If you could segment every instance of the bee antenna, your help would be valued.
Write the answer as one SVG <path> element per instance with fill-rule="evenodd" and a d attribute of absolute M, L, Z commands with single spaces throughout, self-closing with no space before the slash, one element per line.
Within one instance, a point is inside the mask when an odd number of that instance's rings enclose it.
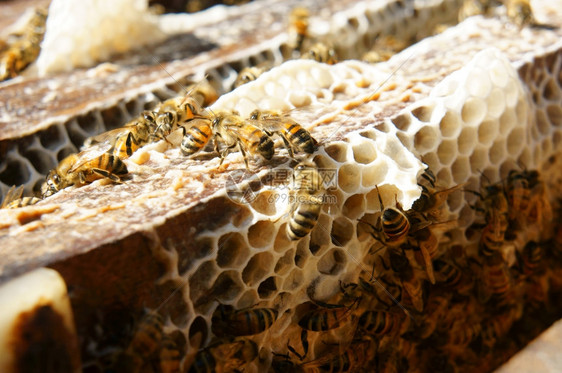
<path fill-rule="evenodd" d="M 384 205 L 382 201 L 381 194 L 380 196 L 380 191 L 377 184 L 376 186 L 375 184 L 375 188 L 376 188 L 379 201 L 381 210 L 382 212 L 384 209 Z"/>

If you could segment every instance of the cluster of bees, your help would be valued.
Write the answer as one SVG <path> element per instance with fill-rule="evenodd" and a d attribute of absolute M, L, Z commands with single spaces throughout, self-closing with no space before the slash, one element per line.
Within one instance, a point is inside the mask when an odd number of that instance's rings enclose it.
<path fill-rule="evenodd" d="M 33 13 L 24 29 L 20 32 L 11 34 L 4 40 L 0 40 L 0 82 L 13 78 L 20 74 L 28 65 L 35 61 L 39 54 L 40 50 L 40 45 L 43 39 L 47 15 L 47 10 L 42 8 L 36 8 Z"/>
<path fill-rule="evenodd" d="M 551 25 L 543 24 L 537 21 L 533 14 L 530 0 L 465 0 L 459 12 L 458 17 L 459 21 L 462 21 L 467 18 L 476 15 L 493 16 L 498 8 L 503 5 L 507 16 L 511 21 L 520 27 L 527 26 L 552 29 L 557 27 Z"/>
<path fill-rule="evenodd" d="M 537 321 L 555 315 L 553 321 L 560 316 L 553 309 L 562 284 L 559 279 L 562 269 L 562 225 L 558 224 L 554 233 L 544 229 L 547 218 L 552 220 L 553 210 L 537 171 L 511 170 L 506 179 L 477 191 L 478 200 L 473 207 L 483 218 L 474 225 L 480 227 L 476 253 L 470 254 L 460 245 L 440 245 L 437 232 L 452 227 L 451 221 L 442 222 L 446 198 L 453 192 L 462 192 L 462 184 L 444 190 L 436 188 L 434 176 L 428 171 L 420 183 L 422 194 L 409 211 L 398 205 L 385 207 L 380 199 L 381 211 L 372 224 L 364 217 L 361 221 L 374 243 L 368 255 L 372 260 L 372 269 L 363 268 L 356 282 L 340 283 L 340 291 L 330 303 L 312 300 L 285 313 L 300 330 L 299 341 L 287 340 L 286 345 L 262 346 L 269 354 L 262 354 L 252 338 L 268 331 L 280 318 L 278 309 L 256 306 L 240 309 L 219 303 L 211 318 L 211 328 L 214 338 L 206 347 L 200 349 L 202 336 L 198 333 L 191 337 L 192 351 L 183 351 L 166 337 L 161 316 L 150 312 L 138 326 L 124 354 L 137 371 L 147 364 L 160 364 L 154 371 L 201 373 L 243 371 L 250 363 L 269 367 L 269 372 L 427 372 L 489 371 L 506 359 L 528 341 L 528 334 L 537 335 L 545 325 Z M 516 263 L 508 262 L 505 250 L 515 245 Z M 516 235 L 534 238 L 518 248 Z M 316 339 L 314 357 L 308 357 L 312 334 Z M 124 361 L 120 354 L 117 362 Z"/>

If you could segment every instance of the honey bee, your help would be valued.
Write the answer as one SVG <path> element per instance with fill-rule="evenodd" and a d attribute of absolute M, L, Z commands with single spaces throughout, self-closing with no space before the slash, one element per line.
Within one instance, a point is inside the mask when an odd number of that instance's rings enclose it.
<path fill-rule="evenodd" d="M 85 143 L 87 147 L 97 143 L 101 143 L 110 142 L 111 148 L 107 151 L 122 160 L 128 158 L 139 148 L 147 144 L 150 140 L 152 131 L 156 129 L 155 114 L 151 111 L 144 111 L 137 117 L 125 124 L 123 127 L 108 131 L 94 137 L 87 139 Z"/>
<path fill-rule="evenodd" d="M 259 110 L 255 110 L 250 115 L 250 120 L 255 120 L 257 125 L 265 130 L 269 134 L 278 134 L 282 139 L 291 157 L 294 157 L 293 151 L 299 151 L 311 154 L 316 150 L 317 143 L 307 130 L 291 118 L 272 112 L 260 112 Z"/>
<path fill-rule="evenodd" d="M 377 310 L 366 310 L 359 316 L 358 325 L 359 329 L 376 337 L 387 336 L 391 336 L 395 337 L 398 336 L 401 330 L 402 323 L 404 320 L 403 314 L 396 312 Z"/>
<path fill-rule="evenodd" d="M 421 184 L 422 192 L 419 198 L 413 203 L 412 208 L 415 211 L 422 214 L 433 221 L 437 221 L 441 220 L 441 215 L 440 210 L 450 194 L 462 188 L 467 183 L 463 183 L 444 190 L 437 191 L 430 187 L 429 188 Z"/>
<path fill-rule="evenodd" d="M 188 94 L 185 96 L 180 96 L 166 100 L 159 105 L 154 114 L 155 116 L 155 127 L 151 135 L 152 137 L 165 140 L 167 136 L 175 130 L 179 128 L 180 125 L 195 118 L 207 118 L 208 116 L 202 112 L 202 110 L 198 102 Z"/>
<path fill-rule="evenodd" d="M 30 64 L 35 61 L 39 54 L 40 50 L 40 45 L 43 39 L 47 14 L 47 10 L 42 8 L 36 8 L 27 25 L 24 32 L 13 43 L 9 44 L 7 49 L 0 54 L 0 82 L 15 77 Z"/>
<path fill-rule="evenodd" d="M 521 252 L 520 257 L 520 264 L 521 272 L 526 276 L 531 276 L 534 274 L 543 272 L 545 268 L 544 255 L 544 251 L 542 246 L 533 241 L 529 241 L 525 246 Z"/>
<path fill-rule="evenodd" d="M 186 129 L 186 127 L 182 125 L 183 137 L 180 145 L 180 149 L 185 156 L 190 156 L 201 150 L 206 146 L 213 135 L 213 131 L 211 127 L 211 123 L 209 120 L 201 119 L 196 119 L 191 121 L 191 125 Z"/>
<path fill-rule="evenodd" d="M 219 337 L 229 336 L 238 337 L 258 334 L 263 332 L 270 328 L 277 319 L 278 313 L 274 308 L 248 308 L 236 310 L 230 306 L 220 305 L 213 315 L 211 328 L 214 334 Z"/>
<path fill-rule="evenodd" d="M 316 302 L 317 306 L 303 315 L 298 321 L 298 325 L 305 330 L 318 332 L 319 331 L 326 331 L 340 327 L 342 324 L 350 315 L 354 307 L 359 304 L 359 299 L 356 299 L 350 306 L 335 304 L 329 304 L 321 302 Z"/>
<path fill-rule="evenodd" d="M 386 35 L 378 38 L 377 39 L 370 51 L 364 54 L 361 59 L 366 62 L 370 63 L 374 63 L 383 62 L 388 60 L 394 55 L 407 47 L 407 44 L 403 41 L 396 38 L 390 35 Z"/>
<path fill-rule="evenodd" d="M 364 221 L 360 221 L 370 226 L 372 229 L 371 235 L 378 241 L 387 247 L 396 248 L 403 244 L 406 240 L 411 227 L 410 222 L 406 214 L 399 204 L 397 202 L 396 207 L 384 207 L 377 185 L 376 187 L 382 212 L 376 221 L 374 225 Z"/>
<path fill-rule="evenodd" d="M 310 47 L 306 52 L 302 54 L 301 59 L 308 59 L 327 64 L 332 65 L 337 64 L 338 60 L 337 54 L 334 48 L 324 43 L 318 42 Z"/>
<path fill-rule="evenodd" d="M 479 246 L 480 253 L 485 256 L 489 256 L 500 250 L 504 243 L 505 239 L 505 234 L 508 228 L 508 219 L 509 207 L 507 197 L 501 184 L 495 184 L 486 187 L 485 195 L 472 191 L 479 196 L 483 206 L 481 207 L 475 207 L 477 211 L 484 212 L 485 216 L 485 223 L 482 228 Z"/>
<path fill-rule="evenodd" d="M 150 358 L 160 350 L 161 342 L 163 335 L 163 327 L 164 321 L 161 315 L 155 312 L 149 312 L 142 318 L 135 329 L 132 337 L 125 350 L 118 355 L 113 368 L 117 371 L 140 372 L 144 365 L 148 363 Z"/>
<path fill-rule="evenodd" d="M 63 159 L 56 168 L 50 171 L 42 188 L 43 199 L 69 186 L 75 185 L 80 186 L 102 178 L 107 178 L 117 183 L 121 183 L 121 177 L 128 173 L 126 165 L 117 157 L 108 153 L 104 153 L 94 158 L 87 158 L 86 151 L 79 153 L 70 155 Z"/>
<path fill-rule="evenodd" d="M 198 352 L 193 362 L 189 368 L 188 373 L 224 373 L 238 371 L 246 365 L 254 360 L 258 355 L 258 348 L 256 344 L 250 340 L 243 339 L 230 342 L 214 344 Z"/>
<path fill-rule="evenodd" d="M 228 152 L 234 147 L 238 147 L 244 158 L 246 168 L 249 168 L 248 162 L 246 154 L 258 154 L 266 160 L 272 159 L 274 152 L 274 143 L 270 136 L 263 130 L 254 124 L 248 122 L 236 114 L 220 113 L 213 118 L 212 122 L 212 126 L 215 136 L 221 139 L 225 145 L 225 149 L 220 152 L 217 141 L 215 141 L 215 149 L 220 155 L 222 159 L 221 164 L 224 160 Z"/>
<path fill-rule="evenodd" d="M 315 164 L 311 162 L 302 162 L 294 168 L 294 193 L 296 201 L 291 207 L 290 216 L 290 220 L 287 226 L 287 235 L 292 240 L 298 240 L 306 236 L 314 227 L 317 223 L 322 206 L 325 192 L 322 179 Z"/>
<path fill-rule="evenodd" d="M 514 307 L 504 307 L 496 313 L 485 322 L 482 324 L 481 331 L 481 335 L 483 344 L 490 349 L 501 339 L 506 335 L 511 328 L 513 324 L 519 317 L 519 311 Z"/>
<path fill-rule="evenodd" d="M 531 196 L 531 189 L 529 183 L 532 179 L 538 179 L 538 174 L 536 171 L 528 172 L 520 172 L 513 170 L 511 170 L 508 175 L 505 188 L 509 207 L 509 219 L 514 220 L 521 216 L 526 214 L 528 210 Z"/>
<path fill-rule="evenodd" d="M 487 302 L 491 299 L 495 300 L 494 304 L 502 305 L 510 303 L 514 301 L 512 294 L 512 285 L 513 279 L 509 270 L 500 253 L 498 251 L 492 255 L 483 257 L 484 262 L 482 266 L 479 300 L 483 303 Z"/>
<path fill-rule="evenodd" d="M 300 7 L 296 7 L 291 10 L 289 21 L 289 33 L 292 41 L 288 44 L 295 50 L 301 52 L 305 39 L 308 38 L 309 14 L 308 8 Z"/>
<path fill-rule="evenodd" d="M 255 80 L 265 72 L 270 69 L 270 64 L 261 64 L 257 66 L 252 66 L 244 68 L 240 71 L 233 85 L 233 89 Z"/>
<path fill-rule="evenodd" d="M 212 105 L 217 100 L 220 95 L 216 88 L 211 85 L 208 80 L 204 80 L 186 87 L 187 95 L 195 101 L 199 105 L 196 107 L 193 102 L 189 103 L 194 107 L 189 107 L 192 113 L 200 115 L 204 114 L 199 109 Z"/>
<path fill-rule="evenodd" d="M 0 209 L 13 209 L 33 205 L 42 200 L 41 199 L 33 196 L 22 197 L 24 187 L 22 185 L 17 188 L 13 186 L 9 188 L 0 206 Z"/>
<path fill-rule="evenodd" d="M 179 373 L 180 369 L 181 361 L 183 357 L 179 347 L 172 337 L 166 334 L 162 338 L 160 345 L 160 350 L 158 359 L 161 373 Z"/>
<path fill-rule="evenodd" d="M 386 253 L 388 253 L 390 262 L 390 266 L 387 266 L 382 259 L 382 263 L 385 269 L 392 269 L 393 271 L 398 277 L 405 291 L 409 296 L 415 311 L 422 312 L 424 308 L 424 293 L 422 283 L 416 276 L 408 260 L 405 256 L 391 250 Z"/>
<path fill-rule="evenodd" d="M 363 367 L 367 367 L 370 362 L 374 360 L 376 351 L 376 342 L 371 338 L 365 337 L 362 339 L 352 341 L 343 353 L 339 354 L 328 354 L 327 356 L 302 364 L 303 371 L 312 372 L 318 371 L 323 372 L 340 372 L 338 373 L 354 372 L 359 370 Z"/>
<path fill-rule="evenodd" d="M 472 292 L 473 286 L 472 276 L 464 270 L 454 264 L 450 260 L 439 258 L 432 263 L 435 271 L 435 278 L 437 282 L 449 289 L 455 290 L 455 292 L 461 295 L 468 295 Z"/>

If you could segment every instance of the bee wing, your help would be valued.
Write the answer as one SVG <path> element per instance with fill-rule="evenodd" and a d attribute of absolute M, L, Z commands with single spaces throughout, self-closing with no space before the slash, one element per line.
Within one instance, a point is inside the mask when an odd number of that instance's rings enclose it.
<path fill-rule="evenodd" d="M 119 128 L 101 133 L 101 134 L 87 138 L 84 143 L 84 146 L 89 147 L 89 146 L 101 143 L 109 143 L 113 144 L 118 137 L 130 131 L 127 127 Z"/>
<path fill-rule="evenodd" d="M 9 203 L 21 197 L 23 193 L 24 186 L 22 185 L 16 188 L 15 185 L 11 187 L 10 187 L 7 192 L 0 206 L 0 210 L 6 207 Z"/>

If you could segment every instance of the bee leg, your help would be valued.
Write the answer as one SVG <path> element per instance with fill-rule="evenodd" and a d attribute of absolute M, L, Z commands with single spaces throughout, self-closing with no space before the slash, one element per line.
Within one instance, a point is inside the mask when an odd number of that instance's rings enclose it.
<path fill-rule="evenodd" d="M 105 178 L 108 178 L 113 181 L 117 183 L 122 183 L 122 181 L 120 177 L 108 171 L 101 169 L 93 168 L 92 171 L 93 172 Z"/>
<path fill-rule="evenodd" d="M 289 154 L 290 158 L 294 159 L 294 154 L 291 146 L 288 140 L 282 135 L 281 137 L 284 143 L 285 147 L 286 147 Z"/>
<path fill-rule="evenodd" d="M 246 153 L 243 148 L 242 142 L 238 140 L 237 143 L 240 151 L 243 157 L 245 164 L 246 168 L 248 171 L 250 170 L 248 161 Z"/>

